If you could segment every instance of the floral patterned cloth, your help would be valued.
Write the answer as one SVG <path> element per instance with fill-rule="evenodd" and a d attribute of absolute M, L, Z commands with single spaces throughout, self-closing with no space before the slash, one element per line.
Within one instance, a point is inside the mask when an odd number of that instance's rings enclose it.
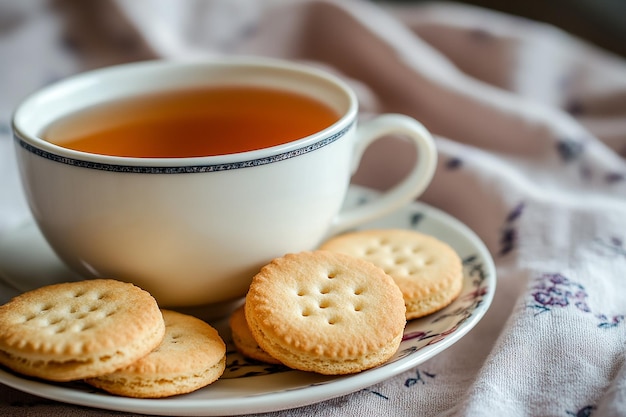
<path fill-rule="evenodd" d="M 30 217 L 19 186 L 9 123 L 10 112 L 24 95 L 52 81 L 89 68 L 155 57 L 173 58 L 225 54 L 256 54 L 304 61 L 338 73 L 354 86 L 361 102 L 363 119 L 381 112 L 407 113 L 421 121 L 435 134 L 440 157 L 435 179 L 421 200 L 458 218 L 474 230 L 488 246 L 497 266 L 498 286 L 492 307 L 478 326 L 451 348 L 415 368 L 369 388 L 339 398 L 293 410 L 269 413 L 276 416 L 324 415 L 341 416 L 626 416 L 626 164 L 626 62 L 547 25 L 480 9 L 446 3 L 394 5 L 356 1 L 150 0 L 47 3 L 43 1 L 13 2 L 2 0 L 0 4 L 0 115 L 0 236 Z M 402 176 L 414 156 L 398 138 L 386 138 L 370 149 L 354 181 L 382 190 Z M 87 409 L 46 400 L 0 386 L 0 415 L 127 415 L 123 413 Z M 394 158 L 394 169 L 378 167 L 372 155 Z M 12 289 L 0 283 L 3 301 L 12 295 Z"/>

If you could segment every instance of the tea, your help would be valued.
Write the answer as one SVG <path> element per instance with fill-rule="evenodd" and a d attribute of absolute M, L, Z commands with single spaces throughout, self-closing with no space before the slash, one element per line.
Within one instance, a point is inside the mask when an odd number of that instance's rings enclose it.
<path fill-rule="evenodd" d="M 51 124 L 41 134 L 45 140 L 67 148 L 91 153 L 130 157 L 153 157 L 164 158 L 209 156 L 235 153 L 259 149 L 285 143 L 302 138 L 328 127 L 339 119 L 339 115 L 327 105 L 311 98 L 291 92 L 264 88 L 237 86 L 225 86 L 200 89 L 186 90 L 139 96 L 105 103 L 76 112 Z"/>

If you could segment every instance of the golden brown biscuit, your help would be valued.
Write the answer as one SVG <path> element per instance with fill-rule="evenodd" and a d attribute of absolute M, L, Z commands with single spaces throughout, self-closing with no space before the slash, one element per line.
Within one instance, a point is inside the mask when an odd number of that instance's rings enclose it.
<path fill-rule="evenodd" d="M 106 279 L 96 279 L 83 281 L 57 284 L 44 287 L 22 294 L 0 307 L 0 363 L 20 373 L 54 381 L 66 381 L 86 378 L 112 372 L 133 362 L 146 355 L 160 343 L 164 334 L 164 321 L 155 299 L 147 292 L 132 284 Z"/>
<path fill-rule="evenodd" d="M 254 338 L 248 326 L 245 316 L 245 307 L 242 305 L 234 311 L 230 318 L 229 322 L 231 330 L 232 338 L 235 347 L 243 356 L 269 364 L 280 364 L 280 361 L 274 358 L 262 349 Z"/>
<path fill-rule="evenodd" d="M 314 251 L 287 255 L 276 259 L 264 267 L 253 279 L 245 303 L 245 314 L 251 332 L 261 348 L 284 364 L 295 369 L 333 375 L 358 372 L 378 365 L 388 360 L 398 350 L 405 324 L 405 309 L 402 295 L 392 279 L 379 268 L 369 262 L 346 255 L 327 251 Z"/>
<path fill-rule="evenodd" d="M 223 373 L 225 368 L 226 348 L 216 329 L 205 322 L 192 316 L 168 310 L 162 310 L 166 328 L 163 342 L 151 353 L 126 367 L 109 374 L 85 380 L 91 385 L 117 395 L 140 398 L 159 398 L 192 392 L 217 380 Z"/>
<path fill-rule="evenodd" d="M 337 236 L 322 244 L 320 249 L 344 253 L 370 261 L 380 267 L 392 277 L 402 292 L 405 301 L 407 319 L 418 318 L 437 311 L 449 305 L 461 292 L 463 280 L 462 262 L 454 250 L 447 244 L 434 237 L 414 231 L 401 229 L 381 229 L 353 232 Z"/>

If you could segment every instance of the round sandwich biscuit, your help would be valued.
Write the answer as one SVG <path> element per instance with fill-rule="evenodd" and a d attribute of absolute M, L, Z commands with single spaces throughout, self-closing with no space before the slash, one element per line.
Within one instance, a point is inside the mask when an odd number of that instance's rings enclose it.
<path fill-rule="evenodd" d="M 132 284 L 108 279 L 96 279 L 50 285 L 21 294 L 0 307 L 0 363 L 19 373 L 53 381 L 67 381 L 81 379 L 109 373 L 134 362 L 152 351 L 163 339 L 165 329 L 162 315 L 155 299 L 147 292 Z"/>
<path fill-rule="evenodd" d="M 146 356 L 124 368 L 120 369 L 113 373 L 85 380 L 87 383 L 116 395 L 139 398 L 159 398 L 188 393 L 208 385 L 217 380 L 225 371 L 226 351 L 225 344 L 216 329 L 196 317 L 168 310 L 162 310 L 166 328 L 163 342 L 154 350 Z"/>
<path fill-rule="evenodd" d="M 312 251 L 286 255 L 270 262 L 254 277 L 245 301 L 245 314 L 251 333 L 262 349 L 285 365 L 295 369 L 330 375 L 355 373 L 385 363 L 397 350 L 402 338 L 405 325 L 405 308 L 401 293 L 391 278 L 379 268 L 369 262 L 343 254 L 326 251 Z"/>
<path fill-rule="evenodd" d="M 402 292 L 406 307 L 406 316 L 408 320 L 418 318 L 435 312 L 449 305 L 461 292 L 463 281 L 462 263 L 458 255 L 449 245 L 434 237 L 411 230 L 397 229 L 379 229 L 347 233 L 330 239 L 321 245 L 320 249 L 343 253 L 370 261 L 381 268 L 392 277 Z"/>
<path fill-rule="evenodd" d="M 274 358 L 262 349 L 254 338 L 247 323 L 245 315 L 245 308 L 243 304 L 233 312 L 230 318 L 229 323 L 231 330 L 233 343 L 238 352 L 248 358 L 270 364 L 280 364 L 280 361 Z"/>

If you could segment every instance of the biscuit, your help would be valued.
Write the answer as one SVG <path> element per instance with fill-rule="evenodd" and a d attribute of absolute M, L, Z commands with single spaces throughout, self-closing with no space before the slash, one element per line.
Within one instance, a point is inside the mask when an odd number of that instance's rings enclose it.
<path fill-rule="evenodd" d="M 280 361 L 274 358 L 262 349 L 254 338 L 248 326 L 245 315 L 245 307 L 242 305 L 233 312 L 229 321 L 233 343 L 238 352 L 248 358 L 270 364 L 280 364 Z"/>
<path fill-rule="evenodd" d="M 146 355 L 160 343 L 164 334 L 164 320 L 155 299 L 147 292 L 132 284 L 108 279 L 95 279 L 50 285 L 21 294 L 0 307 L 0 363 L 17 372 L 27 375 L 55 381 L 68 381 L 91 377 L 112 372 L 133 362 Z"/>
<path fill-rule="evenodd" d="M 126 367 L 109 374 L 85 380 L 87 383 L 116 395 L 139 398 L 159 398 L 192 392 L 217 380 L 225 371 L 226 351 L 225 344 L 216 329 L 205 322 L 192 316 L 168 310 L 162 310 L 166 328 L 163 342 L 151 353 Z"/>
<path fill-rule="evenodd" d="M 252 335 L 263 350 L 287 366 L 296 369 L 330 375 L 355 373 L 381 364 L 388 360 L 398 349 L 406 322 L 405 317 L 405 308 L 401 293 L 390 277 L 372 263 L 343 254 L 326 251 L 312 251 L 286 255 L 270 262 L 253 278 L 245 302 L 245 314 Z"/>
<path fill-rule="evenodd" d="M 434 237 L 411 230 L 397 229 L 381 229 L 352 232 L 340 235 L 330 239 L 321 245 L 320 249 L 344 253 L 370 261 L 380 267 L 392 277 L 402 292 L 405 301 L 408 320 L 431 314 L 449 305 L 461 292 L 463 281 L 462 263 L 458 255 L 450 246 Z"/>

